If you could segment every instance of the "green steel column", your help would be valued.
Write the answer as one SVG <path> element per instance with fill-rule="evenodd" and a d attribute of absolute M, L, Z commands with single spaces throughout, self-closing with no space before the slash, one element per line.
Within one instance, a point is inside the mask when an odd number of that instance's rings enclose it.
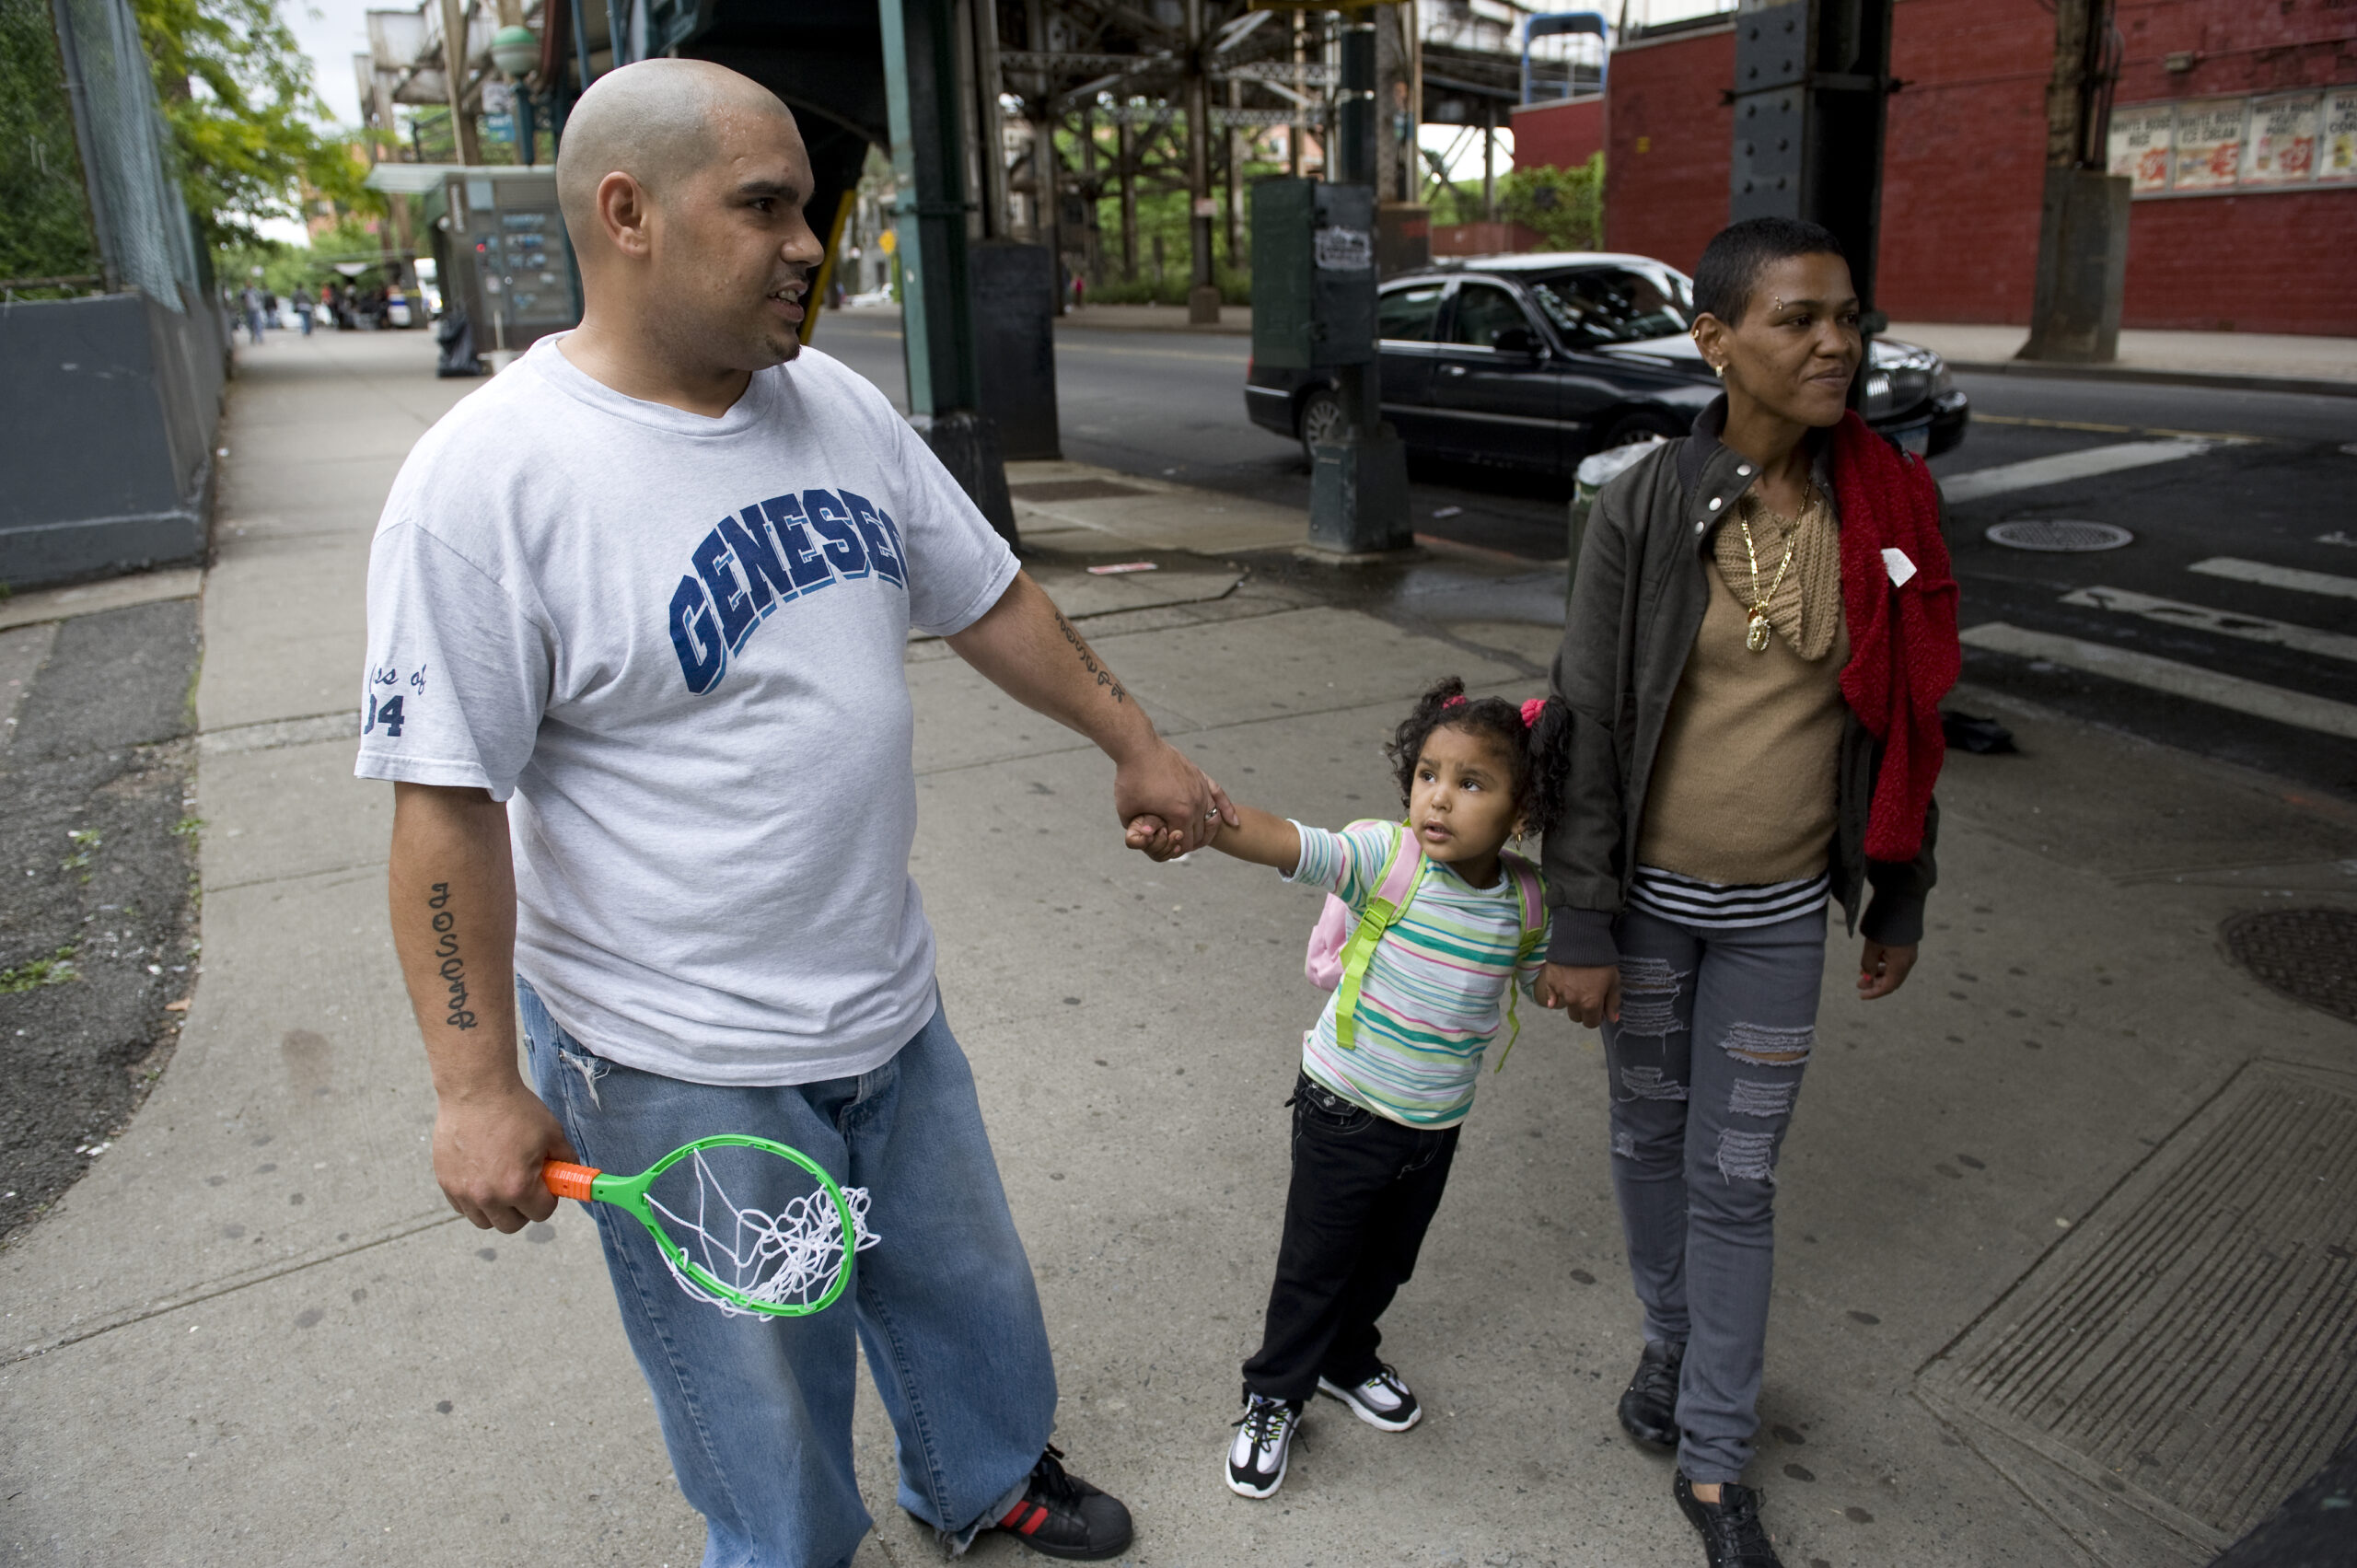
<path fill-rule="evenodd" d="M 880 0 L 890 132 L 897 184 L 895 224 L 903 279 L 903 322 L 910 411 L 922 416 L 976 407 L 979 380 L 973 360 L 958 100 L 953 7 L 946 0 Z"/>
<path fill-rule="evenodd" d="M 893 215 L 902 277 L 903 333 L 911 423 L 996 529 L 1014 543 L 1016 531 L 999 442 L 991 421 L 980 412 L 980 384 L 967 246 L 966 170 L 961 140 L 955 8 L 952 0 L 879 0 L 889 128 L 898 190 Z"/>

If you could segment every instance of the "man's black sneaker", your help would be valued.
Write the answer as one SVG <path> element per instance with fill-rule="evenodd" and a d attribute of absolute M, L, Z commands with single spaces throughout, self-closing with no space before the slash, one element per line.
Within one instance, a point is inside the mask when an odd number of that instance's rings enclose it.
<path fill-rule="evenodd" d="M 1341 1401 L 1364 1422 L 1382 1431 L 1395 1433 L 1408 1430 L 1421 1420 L 1421 1402 L 1388 1364 L 1379 1364 L 1376 1375 L 1347 1388 L 1321 1376 L 1318 1390 Z"/>
<path fill-rule="evenodd" d="M 1032 1550 L 1051 1557 L 1074 1560 L 1096 1560 L 1114 1557 L 1128 1550 L 1133 1535 L 1131 1515 L 1123 1504 L 1063 1469 L 1061 1451 L 1050 1445 L 1034 1469 L 1023 1497 L 998 1521 L 998 1527 Z"/>
<path fill-rule="evenodd" d="M 1662 1448 L 1675 1448 L 1680 1440 L 1676 1411 L 1684 1347 L 1663 1342 L 1647 1342 L 1631 1381 L 1619 1400 L 1618 1412 L 1620 1424 L 1637 1442 Z"/>
<path fill-rule="evenodd" d="M 1689 1480 L 1680 1471 L 1676 1478 L 1673 1490 L 1679 1507 L 1702 1537 L 1709 1568 L 1783 1568 L 1759 1519 L 1760 1493 L 1738 1484 L 1725 1483 L 1721 1488 L 1721 1500 L 1715 1504 L 1702 1502 L 1694 1495 Z"/>
<path fill-rule="evenodd" d="M 1226 1484 L 1239 1495 L 1263 1500 L 1277 1492 L 1284 1478 L 1291 1444 L 1297 1429 L 1303 1403 L 1274 1399 L 1247 1391 L 1245 1413 L 1235 1424 L 1238 1430 L 1225 1458 Z"/>

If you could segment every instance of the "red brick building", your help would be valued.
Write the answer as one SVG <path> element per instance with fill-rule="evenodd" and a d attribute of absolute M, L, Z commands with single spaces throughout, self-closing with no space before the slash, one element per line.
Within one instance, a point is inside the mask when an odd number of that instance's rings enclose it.
<path fill-rule="evenodd" d="M 1578 168 L 1605 146 L 1606 99 L 1600 95 L 1544 104 L 1515 107 L 1509 113 L 1515 141 L 1515 162 L 1517 167 Z"/>
<path fill-rule="evenodd" d="M 2123 325 L 2357 335 L 2357 0 L 2118 0 L 2115 21 L 2125 45 L 2112 122 L 2112 168 L 2134 176 Z M 2050 75 L 2054 19 L 2038 0 L 1898 0 L 1891 70 L 1906 85 L 1889 101 L 1878 306 L 1898 319 L 2026 324 L 2032 304 L 2046 140 L 2044 88 Z M 1655 255 L 1686 268 L 1726 217 L 1733 114 L 1721 97 L 1734 77 L 1732 18 L 1649 29 L 1612 52 L 1606 105 L 1608 247 Z M 1543 147 L 1547 134 L 1528 110 L 1515 119 L 1519 163 L 1526 136 Z"/>

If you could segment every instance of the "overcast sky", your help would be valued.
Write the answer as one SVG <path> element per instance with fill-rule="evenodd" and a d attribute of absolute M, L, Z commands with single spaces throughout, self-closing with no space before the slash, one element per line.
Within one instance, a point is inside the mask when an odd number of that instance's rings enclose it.
<path fill-rule="evenodd" d="M 281 11 L 313 65 L 316 85 L 336 124 L 356 127 L 360 118 L 359 99 L 351 56 L 367 50 L 365 17 L 366 10 L 393 8 L 388 0 L 285 0 Z"/>

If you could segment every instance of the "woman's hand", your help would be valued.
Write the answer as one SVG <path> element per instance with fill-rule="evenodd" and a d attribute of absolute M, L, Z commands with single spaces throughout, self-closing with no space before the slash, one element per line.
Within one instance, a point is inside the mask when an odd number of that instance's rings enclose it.
<path fill-rule="evenodd" d="M 1573 1020 L 1585 1027 L 1596 1028 L 1606 1021 L 1618 1022 L 1620 1010 L 1620 982 L 1618 966 L 1576 967 L 1549 963 L 1544 967 L 1532 993 L 1542 1006 L 1566 1011 Z"/>
<path fill-rule="evenodd" d="M 1857 987 L 1861 1000 L 1871 1001 L 1893 993 L 1903 983 L 1916 962 L 1919 949 L 1915 945 L 1887 946 L 1867 938 L 1864 943 Z"/>

